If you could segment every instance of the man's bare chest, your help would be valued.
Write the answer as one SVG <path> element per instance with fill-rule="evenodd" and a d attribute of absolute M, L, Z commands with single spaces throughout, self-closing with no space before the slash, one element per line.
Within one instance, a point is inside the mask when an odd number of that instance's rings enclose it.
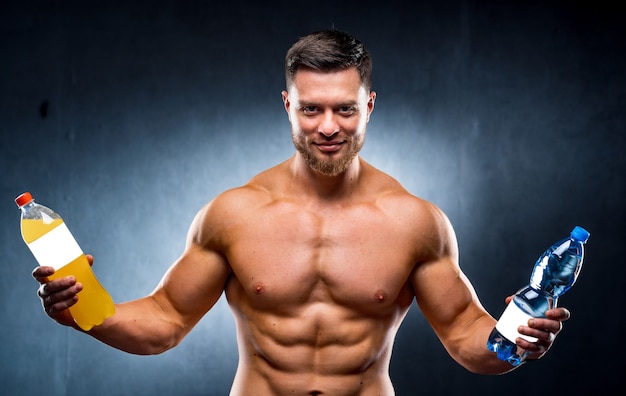
<path fill-rule="evenodd" d="M 292 210 L 270 210 L 251 216 L 250 221 L 237 224 L 229 238 L 227 258 L 244 295 L 260 308 L 265 304 L 273 309 L 279 304 L 305 304 L 325 302 L 361 309 L 377 309 L 394 306 L 399 298 L 406 300 L 409 291 L 408 278 L 413 267 L 414 259 L 410 233 L 383 213 L 375 210 L 364 210 L 358 208 L 341 211 L 316 212 Z"/>

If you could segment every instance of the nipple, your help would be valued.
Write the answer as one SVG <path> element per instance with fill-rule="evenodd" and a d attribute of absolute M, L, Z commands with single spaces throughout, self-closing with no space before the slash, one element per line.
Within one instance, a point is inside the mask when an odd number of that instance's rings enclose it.
<path fill-rule="evenodd" d="M 254 292 L 258 295 L 262 294 L 265 292 L 265 288 L 263 284 L 259 282 L 259 283 L 254 284 Z"/>
<path fill-rule="evenodd" d="M 379 302 L 383 302 L 386 298 L 386 293 L 382 290 L 378 290 L 375 294 L 374 296 L 375 300 Z"/>

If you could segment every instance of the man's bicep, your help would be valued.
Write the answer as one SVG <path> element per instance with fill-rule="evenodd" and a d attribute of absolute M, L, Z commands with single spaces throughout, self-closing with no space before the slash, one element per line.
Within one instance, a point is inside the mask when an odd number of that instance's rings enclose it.
<path fill-rule="evenodd" d="M 467 328 L 473 326 L 483 315 L 488 315 L 480 303 L 473 287 L 465 275 L 460 269 L 454 258 L 445 256 L 435 261 L 420 264 L 415 270 L 411 280 L 419 307 L 435 331 L 447 348 L 454 348 L 453 344 L 460 338 L 466 335 Z"/>
<path fill-rule="evenodd" d="M 187 248 L 181 257 L 170 267 L 153 293 L 155 299 L 164 310 L 169 311 L 169 317 L 176 317 L 186 326 L 193 325 L 215 304 L 222 294 L 226 282 L 230 273 L 229 267 L 222 255 L 215 251 L 211 251 L 192 243 Z"/>
<path fill-rule="evenodd" d="M 459 266 L 458 246 L 454 230 L 447 216 L 436 206 L 430 204 L 425 227 L 416 235 L 417 241 L 416 245 L 422 247 L 417 256 L 420 261 L 416 264 L 411 276 L 411 281 L 418 304 L 423 313 L 439 336 L 443 339 L 459 331 L 459 326 L 464 326 L 464 322 L 473 320 L 477 316 L 481 316 L 484 311 L 477 298 L 473 287 Z"/>

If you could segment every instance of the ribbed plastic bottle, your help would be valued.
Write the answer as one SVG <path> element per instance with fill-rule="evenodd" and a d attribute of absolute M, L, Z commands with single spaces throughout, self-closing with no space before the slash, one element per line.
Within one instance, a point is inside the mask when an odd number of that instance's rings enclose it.
<path fill-rule="evenodd" d="M 536 342 L 536 338 L 519 334 L 517 328 L 521 325 L 527 325 L 529 319 L 535 317 L 545 317 L 545 311 L 557 306 L 557 299 L 573 286 L 581 270 L 584 256 L 584 245 L 591 234 L 582 227 L 576 226 L 571 232 L 569 237 L 557 242 L 544 252 L 535 263 L 530 279 L 530 283 L 515 294 L 489 336 L 486 347 L 492 352 L 496 352 L 499 359 L 516 366 L 523 362 L 529 353 L 515 344 L 516 337 L 521 337 L 531 342 Z"/>
<path fill-rule="evenodd" d="M 67 276 L 73 276 L 83 285 L 83 289 L 78 295 L 78 301 L 69 310 L 75 322 L 82 330 L 87 331 L 103 323 L 104 319 L 114 314 L 115 310 L 114 303 L 108 292 L 103 288 L 93 272 L 83 252 L 61 217 L 51 209 L 35 202 L 32 196 L 28 191 L 15 198 L 15 202 L 21 210 L 21 233 L 23 239 L 38 262 L 42 266 L 50 266 L 55 268 L 55 273 L 47 278 L 52 280 Z"/>

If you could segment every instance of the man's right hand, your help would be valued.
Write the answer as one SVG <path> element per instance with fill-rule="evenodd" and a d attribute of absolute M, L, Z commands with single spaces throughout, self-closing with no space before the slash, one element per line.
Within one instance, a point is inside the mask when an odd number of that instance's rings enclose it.
<path fill-rule="evenodd" d="M 74 276 L 70 276 L 50 281 L 48 277 L 52 275 L 55 271 L 53 267 L 45 266 L 39 266 L 34 269 L 32 274 L 36 281 L 41 283 L 37 293 L 41 300 L 44 310 L 48 316 L 63 325 L 77 327 L 68 309 L 78 301 L 78 294 L 83 288 L 82 284 L 77 282 Z M 93 257 L 90 255 L 86 255 L 90 265 L 93 265 Z"/>

